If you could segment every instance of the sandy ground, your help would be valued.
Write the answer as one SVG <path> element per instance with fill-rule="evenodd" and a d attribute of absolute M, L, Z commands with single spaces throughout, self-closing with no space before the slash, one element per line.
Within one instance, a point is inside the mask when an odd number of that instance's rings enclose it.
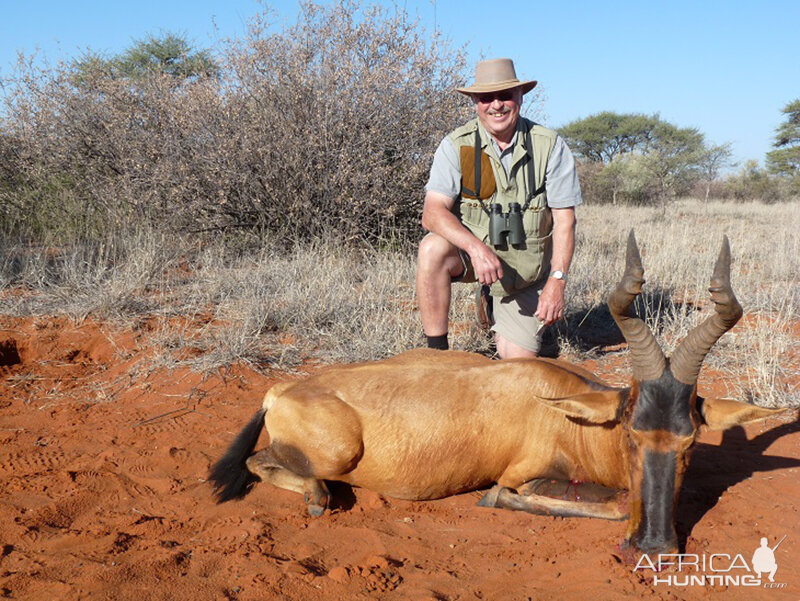
<path fill-rule="evenodd" d="M 787 535 L 775 554 L 779 569 L 775 578 L 781 589 L 724 585 L 682 587 L 655 584 L 652 570 L 634 571 L 633 559 L 619 550 L 625 523 L 544 517 L 476 507 L 480 491 L 434 502 L 407 502 L 384 498 L 365 490 L 335 487 L 336 510 L 321 518 L 308 518 L 300 496 L 259 483 L 244 500 L 216 506 L 205 478 L 209 468 L 256 409 L 270 383 L 295 376 L 266 377 L 243 368 L 205 377 L 187 370 L 145 372 L 141 349 L 147 348 L 148 329 L 121 332 L 89 322 L 77 326 L 61 319 L 0 320 L 0 597 L 19 599 L 291 599 L 303 600 L 390 599 L 654 599 L 800 599 L 800 481 L 800 433 L 796 422 L 778 419 L 723 434 L 703 432 L 695 451 L 678 506 L 678 529 L 687 553 L 742 555 L 748 564 L 763 535 L 773 544 Z M 618 378 L 625 364 L 585 365 Z M 707 394 L 720 378 L 705 376 L 700 389 Z M 723 557 L 717 567 L 726 569 L 731 563 Z"/>

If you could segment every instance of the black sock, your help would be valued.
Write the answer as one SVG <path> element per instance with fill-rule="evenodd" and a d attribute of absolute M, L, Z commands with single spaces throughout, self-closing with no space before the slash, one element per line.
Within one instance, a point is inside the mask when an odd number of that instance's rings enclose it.
<path fill-rule="evenodd" d="M 449 350 L 448 335 L 446 332 L 445 334 L 437 336 L 426 336 L 427 340 L 428 348 L 440 350 Z"/>

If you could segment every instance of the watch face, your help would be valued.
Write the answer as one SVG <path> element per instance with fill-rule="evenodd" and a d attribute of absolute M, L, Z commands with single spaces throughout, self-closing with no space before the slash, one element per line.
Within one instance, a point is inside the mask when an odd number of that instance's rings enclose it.
<path fill-rule="evenodd" d="M 557 279 L 565 279 L 565 276 L 563 272 L 559 270 L 558 270 L 551 272 L 551 276 Z"/>

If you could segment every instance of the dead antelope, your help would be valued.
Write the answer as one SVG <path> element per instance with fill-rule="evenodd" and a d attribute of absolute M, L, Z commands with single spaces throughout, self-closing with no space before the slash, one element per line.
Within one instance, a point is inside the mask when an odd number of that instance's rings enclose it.
<path fill-rule="evenodd" d="M 625 275 L 607 300 L 611 311 L 629 346 L 634 378 L 629 388 L 613 388 L 582 368 L 544 358 L 495 361 L 470 353 L 417 350 L 386 360 L 331 369 L 301 381 L 277 384 L 268 391 L 262 406 L 210 473 L 220 503 L 246 493 L 250 472 L 279 487 L 304 493 L 310 514 L 322 515 L 330 499 L 324 480 L 341 481 L 396 498 L 414 500 L 434 499 L 495 484 L 478 504 L 550 515 L 628 519 L 626 543 L 641 550 L 667 552 L 676 550 L 675 504 L 699 426 L 721 429 L 767 417 L 778 412 L 730 400 L 697 397 L 696 383 L 702 362 L 714 343 L 739 320 L 743 312 L 730 286 L 730 249 L 725 237 L 711 280 L 710 292 L 716 311 L 687 335 L 668 362 L 647 325 L 630 310 L 644 282 L 640 255 L 632 231 L 628 240 Z M 268 447 L 252 455 L 263 426 L 271 439 Z M 580 481 L 580 495 L 564 495 L 566 489 Z"/>

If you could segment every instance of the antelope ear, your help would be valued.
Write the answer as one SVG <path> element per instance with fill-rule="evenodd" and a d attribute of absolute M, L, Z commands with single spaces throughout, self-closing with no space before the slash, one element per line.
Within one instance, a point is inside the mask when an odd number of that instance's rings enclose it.
<path fill-rule="evenodd" d="M 705 424 L 713 430 L 724 430 L 739 425 L 767 418 L 790 410 L 790 408 L 770 409 L 759 407 L 748 403 L 727 399 L 704 399 L 698 396 L 698 409 Z"/>
<path fill-rule="evenodd" d="M 619 420 L 630 394 L 629 388 L 600 391 L 595 391 L 559 398 L 549 398 L 539 397 L 547 406 L 576 418 L 581 418 L 593 423 L 605 423 Z"/>

